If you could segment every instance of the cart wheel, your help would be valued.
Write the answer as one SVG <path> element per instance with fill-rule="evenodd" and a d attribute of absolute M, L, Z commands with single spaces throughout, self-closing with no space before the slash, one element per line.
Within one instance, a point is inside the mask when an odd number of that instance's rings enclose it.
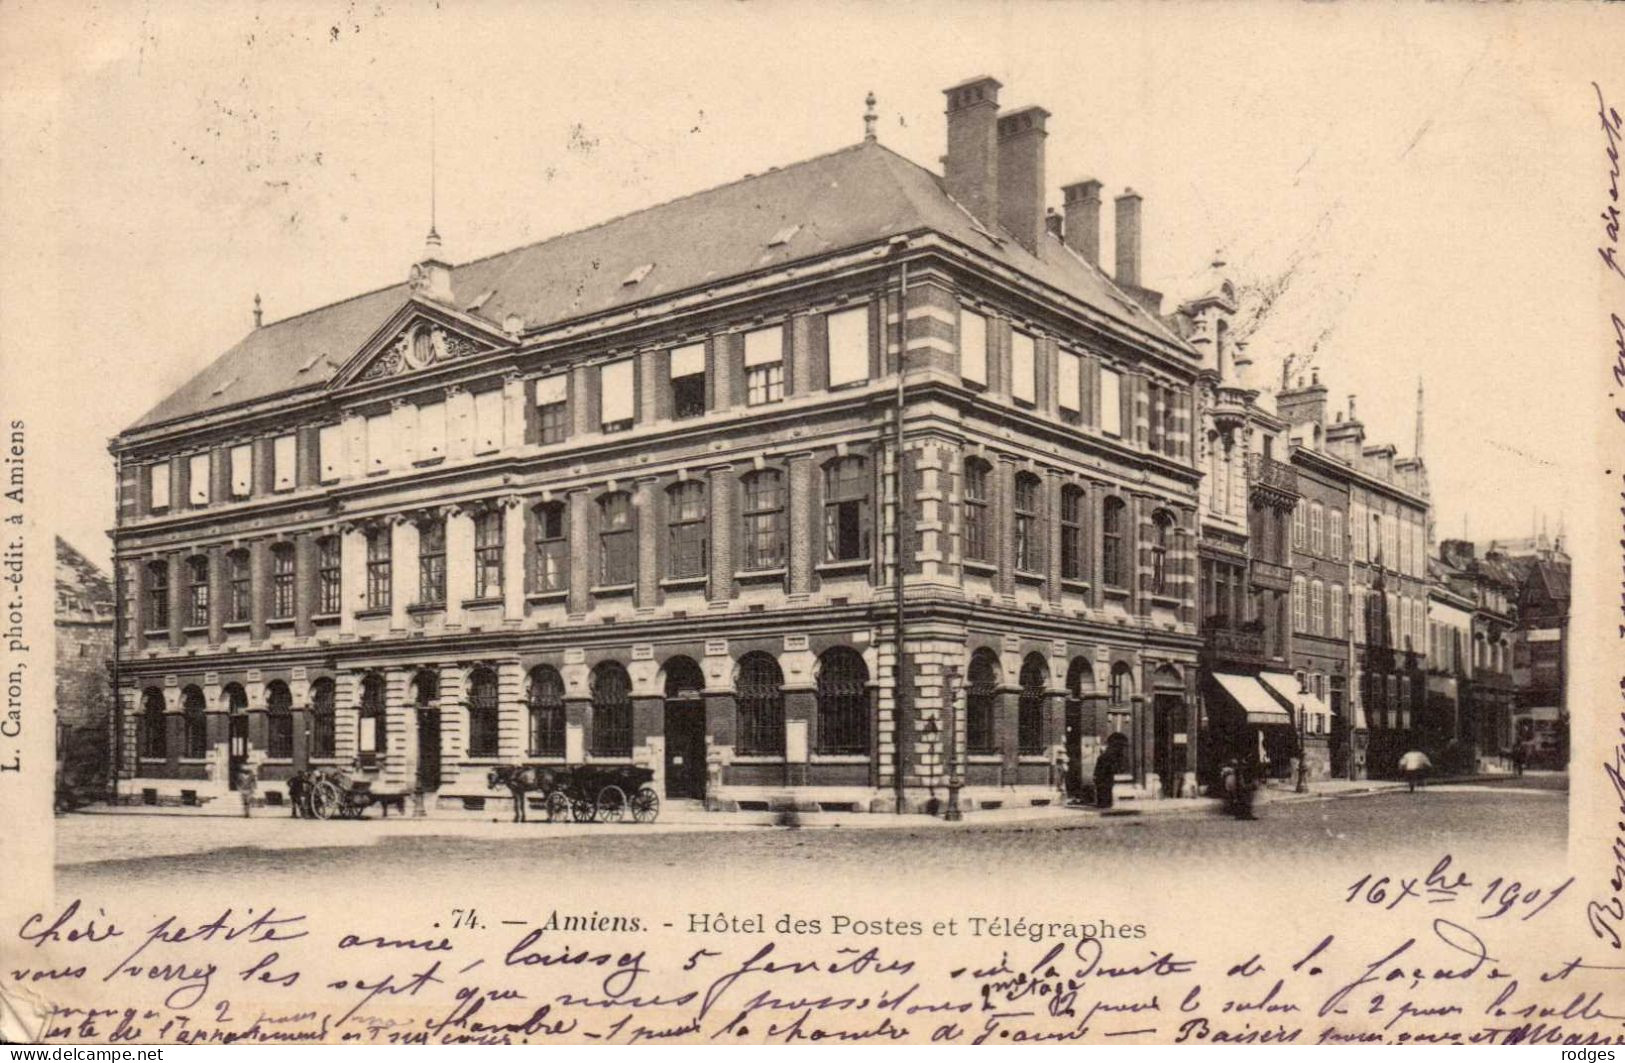
<path fill-rule="evenodd" d="M 311 809 L 315 817 L 322 820 L 334 819 L 342 810 L 342 798 L 336 786 L 330 782 L 324 780 L 313 787 L 309 795 Z"/>
<path fill-rule="evenodd" d="M 545 802 L 545 809 L 549 822 L 562 822 L 571 816 L 571 802 L 564 792 L 559 790 L 553 790 L 546 795 Z"/>
<path fill-rule="evenodd" d="M 631 799 L 631 807 L 633 818 L 637 823 L 651 823 L 658 817 L 660 802 L 658 796 L 652 787 L 644 786 L 635 792 Z"/>
<path fill-rule="evenodd" d="M 576 792 L 569 796 L 571 816 L 577 822 L 590 822 L 596 817 L 597 809 L 593 801 L 582 792 Z"/>
<path fill-rule="evenodd" d="M 627 808 L 626 794 L 617 786 L 609 785 L 602 788 L 599 792 L 597 800 L 599 820 L 607 823 L 620 822 Z"/>

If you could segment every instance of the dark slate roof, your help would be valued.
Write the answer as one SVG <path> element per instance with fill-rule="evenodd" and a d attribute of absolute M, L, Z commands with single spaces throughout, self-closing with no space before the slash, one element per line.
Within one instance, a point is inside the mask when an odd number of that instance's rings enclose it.
<path fill-rule="evenodd" d="M 58 536 L 55 540 L 56 564 L 55 582 L 58 592 L 67 592 L 77 595 L 87 604 L 99 602 L 112 604 L 114 595 L 109 578 L 101 569 L 65 540 Z"/>
<path fill-rule="evenodd" d="M 523 247 L 455 266 L 451 282 L 457 307 L 466 308 L 488 293 L 476 313 L 499 327 L 513 313 L 531 330 L 675 294 L 749 273 L 924 229 L 940 232 L 1083 301 L 1108 316 L 1178 345 L 1180 341 L 1165 325 L 1134 305 L 1104 274 L 1047 233 L 1036 257 L 1007 236 L 996 244 L 943 189 L 941 178 L 877 143 L 866 142 Z M 132 425 L 132 429 L 165 423 L 221 407 L 322 386 L 408 298 L 405 282 L 259 327 Z M 792 226 L 800 226 L 784 245 L 769 248 L 770 239 Z M 652 263 L 650 271 L 635 286 L 623 283 L 632 272 Z"/>

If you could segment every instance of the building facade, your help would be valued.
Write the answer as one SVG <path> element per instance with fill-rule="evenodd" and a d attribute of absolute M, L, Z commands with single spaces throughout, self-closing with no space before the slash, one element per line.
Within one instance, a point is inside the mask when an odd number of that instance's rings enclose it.
<path fill-rule="evenodd" d="M 1472 604 L 1472 622 L 1467 654 L 1468 679 L 1463 697 L 1463 742 L 1470 742 L 1478 766 L 1485 768 L 1504 768 L 1517 738 L 1513 714 L 1515 702 L 1513 668 L 1518 582 L 1514 571 L 1497 556 L 1479 556 L 1473 543 L 1462 540 L 1444 540 L 1439 549 L 1444 579 L 1452 591 Z"/>
<path fill-rule="evenodd" d="M 54 629 L 56 646 L 55 694 L 57 786 L 59 800 L 75 803 L 101 798 L 107 790 L 113 758 L 114 735 L 110 670 L 114 647 L 115 604 L 112 584 L 105 572 L 60 537 L 55 540 L 56 560 Z"/>
<path fill-rule="evenodd" d="M 486 786 L 490 767 L 513 763 L 636 764 L 653 769 L 660 793 L 718 807 L 935 808 L 955 778 L 969 806 L 1056 801 L 1080 783 L 1110 733 L 1131 739 L 1125 782 L 1169 794 L 1193 778 L 1198 470 L 1191 429 L 1199 353 L 1160 319 L 1160 295 L 1140 284 L 1139 196 L 1118 196 L 1116 270 L 1099 267 L 1099 183 L 1068 185 L 1065 224 L 1044 220 L 1046 111 L 998 111 L 998 82 L 983 77 L 947 90 L 947 158 L 936 176 L 867 138 L 859 145 L 504 254 L 452 267 L 434 235 L 407 283 L 262 326 L 115 440 L 121 500 L 114 536 L 126 635 L 119 644 L 124 794 L 154 804 L 216 801 L 250 768 L 266 801 L 284 800 L 286 778 L 309 766 L 347 766 L 384 792 L 421 794 L 425 810 L 494 808 L 508 798 Z"/>

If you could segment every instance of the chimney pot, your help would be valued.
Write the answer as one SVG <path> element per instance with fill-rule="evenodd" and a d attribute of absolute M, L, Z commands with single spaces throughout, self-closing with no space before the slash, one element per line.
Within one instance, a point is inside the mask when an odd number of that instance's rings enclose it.
<path fill-rule="evenodd" d="M 947 101 L 947 151 L 943 158 L 945 190 L 985 226 L 991 228 L 997 224 L 999 199 L 997 121 L 999 81 L 985 76 L 972 79 L 944 90 Z"/>
<path fill-rule="evenodd" d="M 1131 188 L 1126 188 L 1123 194 L 1116 197 L 1116 269 L 1114 279 L 1118 284 L 1136 288 L 1141 287 L 1141 213 L 1142 197 Z"/>
<path fill-rule="evenodd" d="M 1049 112 L 1039 106 L 1029 106 L 999 116 L 997 124 L 998 212 L 999 221 L 1028 251 L 1036 254 L 1044 231 L 1045 158 L 1046 122 Z"/>
<path fill-rule="evenodd" d="M 1045 225 L 1047 230 L 1057 238 L 1064 239 L 1064 224 L 1062 216 L 1052 208 L 1048 208 L 1045 217 Z"/>
<path fill-rule="evenodd" d="M 1064 186 L 1062 190 L 1065 215 L 1064 235 L 1066 244 L 1092 265 L 1099 266 L 1100 234 L 1101 181 L 1086 179 Z"/>

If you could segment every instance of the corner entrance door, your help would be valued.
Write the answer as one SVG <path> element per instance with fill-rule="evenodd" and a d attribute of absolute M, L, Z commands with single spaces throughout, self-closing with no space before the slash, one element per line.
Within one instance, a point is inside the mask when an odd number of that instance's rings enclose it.
<path fill-rule="evenodd" d="M 1153 700 L 1152 770 L 1158 775 L 1161 791 L 1164 796 L 1173 796 L 1182 777 L 1184 765 L 1176 753 L 1180 751 L 1175 741 L 1175 734 L 1183 725 L 1180 710 L 1182 706 L 1180 696 L 1159 694 Z"/>
<path fill-rule="evenodd" d="M 438 790 L 441 784 L 441 738 L 439 712 L 431 709 L 422 709 L 417 714 L 418 733 L 417 788 L 425 792 Z"/>
<path fill-rule="evenodd" d="M 1065 713 L 1065 750 L 1067 758 L 1066 781 L 1066 791 L 1069 796 L 1076 798 L 1081 796 L 1083 788 L 1082 757 L 1082 707 L 1080 702 L 1075 699 L 1069 699 L 1066 704 Z"/>
<path fill-rule="evenodd" d="M 668 700 L 665 705 L 664 733 L 665 737 L 665 791 L 668 798 L 704 798 L 706 781 L 705 716 L 703 701 L 695 700 Z"/>
<path fill-rule="evenodd" d="M 228 744 L 228 777 L 230 790 L 239 789 L 239 776 L 247 760 L 248 746 L 248 716 L 239 712 L 229 715 Z"/>

